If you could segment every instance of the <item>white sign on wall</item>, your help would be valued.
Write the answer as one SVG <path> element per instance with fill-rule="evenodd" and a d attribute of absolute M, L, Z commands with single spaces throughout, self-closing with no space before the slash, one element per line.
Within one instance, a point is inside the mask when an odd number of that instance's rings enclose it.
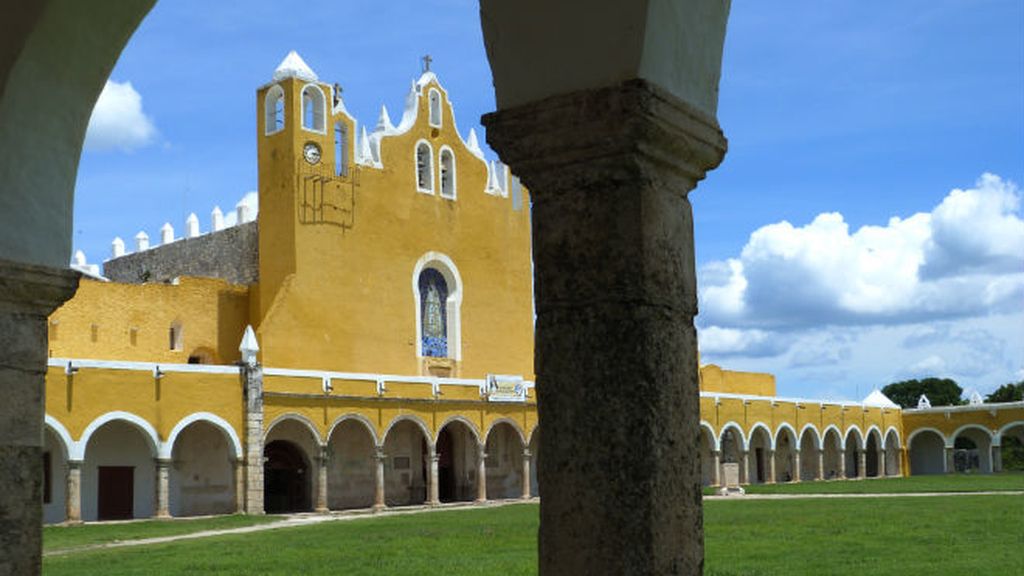
<path fill-rule="evenodd" d="M 499 402 L 526 402 L 526 386 L 522 377 L 513 375 L 496 375 L 492 374 L 487 376 L 487 397 L 488 401 Z"/>

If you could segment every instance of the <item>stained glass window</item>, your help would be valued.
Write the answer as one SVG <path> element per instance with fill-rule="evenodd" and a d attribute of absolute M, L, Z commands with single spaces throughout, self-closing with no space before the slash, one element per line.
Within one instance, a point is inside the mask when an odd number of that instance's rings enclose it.
<path fill-rule="evenodd" d="M 426 357 L 436 357 L 443 358 L 448 357 L 447 342 L 447 319 L 446 308 L 448 293 L 447 283 L 440 272 L 432 268 L 427 268 L 421 272 L 418 282 L 420 295 L 422 355 Z"/>

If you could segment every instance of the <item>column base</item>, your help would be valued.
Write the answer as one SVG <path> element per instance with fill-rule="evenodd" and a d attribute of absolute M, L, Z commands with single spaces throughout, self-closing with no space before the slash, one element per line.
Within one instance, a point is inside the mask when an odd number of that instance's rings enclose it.
<path fill-rule="evenodd" d="M 328 508 L 324 507 L 317 507 L 314 511 L 315 513 L 325 515 L 330 513 L 332 511 Z"/>
<path fill-rule="evenodd" d="M 386 510 L 388 506 L 384 505 L 375 505 L 371 507 L 372 512 L 375 513 L 381 512 Z"/>

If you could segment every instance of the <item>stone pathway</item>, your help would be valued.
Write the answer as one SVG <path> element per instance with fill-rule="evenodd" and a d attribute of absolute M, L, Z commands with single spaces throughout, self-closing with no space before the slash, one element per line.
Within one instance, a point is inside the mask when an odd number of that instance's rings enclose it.
<path fill-rule="evenodd" d="M 225 535 L 244 534 L 269 530 L 283 529 L 329 522 L 397 516 L 447 510 L 464 510 L 506 506 L 526 502 L 537 502 L 536 498 L 529 500 L 517 500 L 489 501 L 483 504 L 469 503 L 450 503 L 434 507 L 426 506 L 413 506 L 387 509 L 375 513 L 368 510 L 338 511 L 327 514 L 304 513 L 285 515 L 281 521 L 236 528 L 206 530 L 189 533 L 132 540 L 116 541 L 47 551 L 43 552 L 44 557 L 62 556 L 84 552 L 98 550 L 159 544 Z"/>

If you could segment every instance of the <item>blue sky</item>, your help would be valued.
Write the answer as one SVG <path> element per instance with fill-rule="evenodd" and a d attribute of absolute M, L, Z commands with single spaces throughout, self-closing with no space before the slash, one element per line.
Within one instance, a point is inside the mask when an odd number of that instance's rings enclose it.
<path fill-rule="evenodd" d="M 1024 182 L 1024 4 L 1017 0 L 905 0 L 901 2 L 800 0 L 786 3 L 734 2 L 726 42 L 718 117 L 731 145 L 724 163 L 693 191 L 701 298 L 700 330 L 703 360 L 738 369 L 771 371 L 778 376 L 780 395 L 856 399 L 893 380 L 926 375 L 952 376 L 964 386 L 986 392 L 1003 383 L 1024 379 L 1024 224 L 1019 186 Z M 401 2 L 304 2 L 301 11 L 285 11 L 281 2 L 213 2 L 161 0 L 126 47 L 94 116 L 77 178 L 74 243 L 95 263 L 108 257 L 112 238 L 119 235 L 131 247 L 134 234 L 144 229 L 156 244 L 161 224 L 170 220 L 180 236 L 188 213 L 197 212 L 205 232 L 214 204 L 229 212 L 244 194 L 256 188 L 255 92 L 289 50 L 296 49 L 324 81 L 341 83 L 347 108 L 371 128 L 383 103 L 395 118 L 425 53 L 451 95 L 462 134 L 474 126 L 483 140 L 479 117 L 495 107 L 475 2 L 460 0 Z"/>

